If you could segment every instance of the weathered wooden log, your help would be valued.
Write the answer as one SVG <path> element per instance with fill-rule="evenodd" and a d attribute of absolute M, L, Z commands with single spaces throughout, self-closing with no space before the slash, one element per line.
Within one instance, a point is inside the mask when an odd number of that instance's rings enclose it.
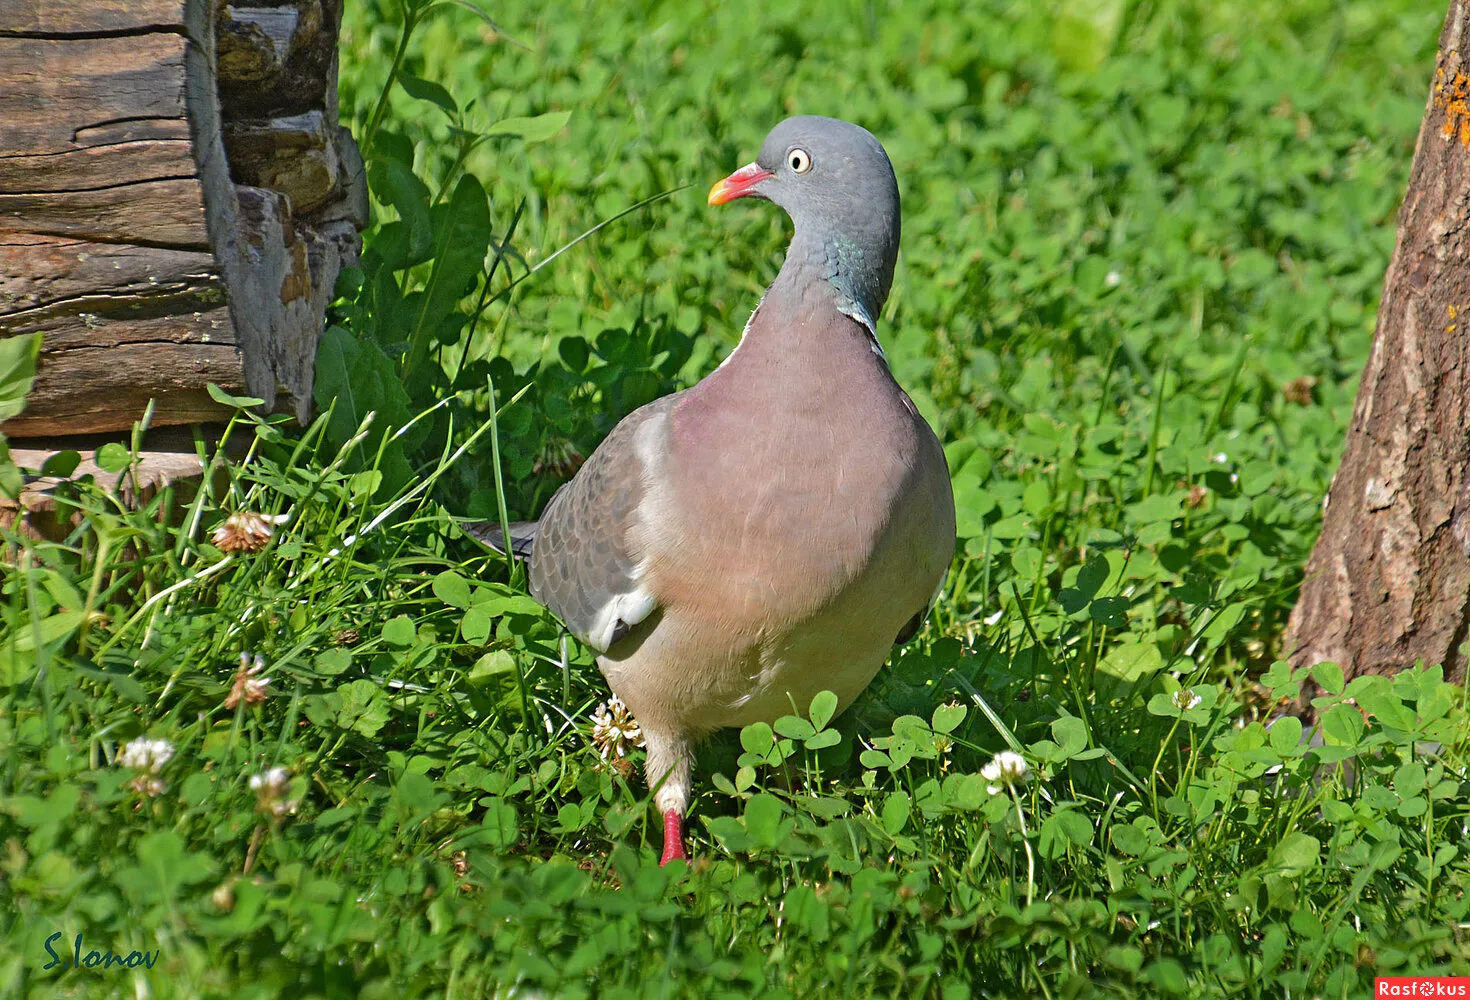
<path fill-rule="evenodd" d="M 189 428 L 161 428 L 150 433 L 150 449 L 139 453 L 137 462 L 123 472 L 107 472 L 91 456 L 107 436 L 47 438 L 32 439 L 10 450 L 11 457 L 21 468 L 39 469 L 46 460 L 63 451 L 77 451 L 83 458 L 67 477 L 46 476 L 29 478 L 18 497 L 0 497 L 0 528 L 24 537 L 60 542 L 85 521 L 77 506 L 56 494 L 66 481 L 90 476 L 97 487 L 116 495 L 124 505 L 137 508 L 150 501 L 166 487 L 173 487 L 171 503 L 161 506 L 158 517 L 177 523 L 201 484 L 207 468 L 199 458 Z M 217 462 L 213 467 L 215 492 L 222 494 L 229 486 L 223 469 Z M 0 562 L 13 561 L 14 552 L 8 547 L 0 552 Z M 232 449 L 235 458 L 239 449 Z"/>
<path fill-rule="evenodd" d="M 154 426 L 216 420 L 223 412 L 204 390 L 208 382 L 264 399 L 270 408 L 308 418 L 316 346 L 338 271 L 356 260 L 367 204 L 361 158 L 349 133 L 337 125 L 337 40 L 341 0 L 265 0 L 257 7 L 236 7 L 210 0 L 0 0 L 0 308 L 0 337 L 41 331 L 44 349 L 27 410 L 0 428 L 14 438 L 129 429 L 154 399 Z"/>

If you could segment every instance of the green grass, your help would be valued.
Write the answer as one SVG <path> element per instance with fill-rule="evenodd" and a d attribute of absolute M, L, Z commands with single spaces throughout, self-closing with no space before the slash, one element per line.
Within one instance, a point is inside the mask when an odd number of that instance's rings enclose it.
<path fill-rule="evenodd" d="M 250 448 L 194 496 L 168 494 L 133 512 L 82 483 L 70 495 L 81 525 L 59 544 L 6 534 L 11 562 L 0 590 L 0 995 L 197 996 L 1368 996 L 1376 974 L 1468 974 L 1464 693 L 1432 669 L 1345 684 L 1332 664 L 1314 667 L 1324 736 L 1309 750 L 1294 719 L 1261 725 L 1302 681 L 1276 658 L 1366 356 L 1442 12 L 1399 0 L 1251 4 L 817 3 L 776 13 L 733 4 L 555 4 L 494 12 L 503 34 L 452 5 L 427 13 L 403 52 L 408 84 L 381 101 L 403 23 L 396 4 L 349 4 L 343 42 L 342 118 L 366 141 L 377 218 L 361 270 L 345 276 L 319 360 L 320 419 L 306 430 L 241 413 L 230 435 Z M 822 699 L 789 718 L 711 740 L 698 765 L 691 866 L 656 867 L 659 829 L 640 776 L 599 758 L 588 716 L 608 692 L 592 661 L 451 518 L 529 516 L 623 414 L 718 364 L 779 263 L 787 222 L 770 206 L 706 208 L 707 184 L 750 159 L 769 126 L 792 111 L 836 114 L 872 128 L 892 153 L 906 208 L 898 280 L 880 329 L 893 369 L 947 443 L 963 536 L 937 614 L 850 711 L 834 720 Z M 226 554 L 210 539 L 229 511 L 289 515 L 262 552 Z M 48 939 L 56 950 L 158 951 L 152 971 L 46 969 Z M 1005 749 L 1028 760 L 1028 781 L 992 792 L 983 770 Z M 261 702 L 228 701 L 243 654 L 270 679 Z M 119 761 L 140 736 L 173 746 L 157 773 Z M 471 133 L 517 117 L 497 137 L 455 139 L 448 111 Z M 545 263 L 587 230 L 650 198 L 655 200 Z"/>

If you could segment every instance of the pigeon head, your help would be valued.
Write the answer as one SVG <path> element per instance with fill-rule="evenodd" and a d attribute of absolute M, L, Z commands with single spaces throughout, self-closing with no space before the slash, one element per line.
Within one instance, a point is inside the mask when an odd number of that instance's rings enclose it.
<path fill-rule="evenodd" d="M 711 206 L 751 196 L 772 202 L 785 209 L 796 227 L 786 269 L 799 268 L 798 278 L 828 281 L 836 291 L 839 309 L 873 329 L 891 286 L 900 237 L 900 202 L 894 171 L 881 143 L 864 128 L 838 119 L 803 115 L 782 121 L 769 133 L 756 160 L 715 184 L 708 195 Z"/>

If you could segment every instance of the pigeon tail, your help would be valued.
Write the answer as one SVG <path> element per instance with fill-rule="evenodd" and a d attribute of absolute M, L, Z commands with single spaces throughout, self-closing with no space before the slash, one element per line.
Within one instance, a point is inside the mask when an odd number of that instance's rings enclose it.
<path fill-rule="evenodd" d="M 498 521 L 466 521 L 459 522 L 461 528 L 471 537 L 498 553 L 506 554 L 506 538 L 508 533 L 511 554 L 519 558 L 526 559 L 530 558 L 537 534 L 538 522 L 510 522 L 505 532 Z"/>

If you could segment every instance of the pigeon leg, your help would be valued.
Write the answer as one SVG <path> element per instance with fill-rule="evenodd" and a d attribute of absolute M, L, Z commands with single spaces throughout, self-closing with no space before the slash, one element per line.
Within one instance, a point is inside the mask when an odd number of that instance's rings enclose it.
<path fill-rule="evenodd" d="M 683 842 L 683 815 L 678 809 L 669 809 L 664 814 L 664 845 L 660 863 L 661 867 L 676 859 L 688 861 L 688 855 L 685 850 Z"/>
<path fill-rule="evenodd" d="M 651 729 L 645 723 L 644 730 L 647 751 L 646 776 L 650 787 L 654 789 L 654 803 L 664 817 L 664 843 L 660 865 L 666 864 L 674 858 L 688 860 L 683 841 L 683 820 L 688 808 L 690 793 L 690 760 L 692 749 L 687 739 Z"/>

